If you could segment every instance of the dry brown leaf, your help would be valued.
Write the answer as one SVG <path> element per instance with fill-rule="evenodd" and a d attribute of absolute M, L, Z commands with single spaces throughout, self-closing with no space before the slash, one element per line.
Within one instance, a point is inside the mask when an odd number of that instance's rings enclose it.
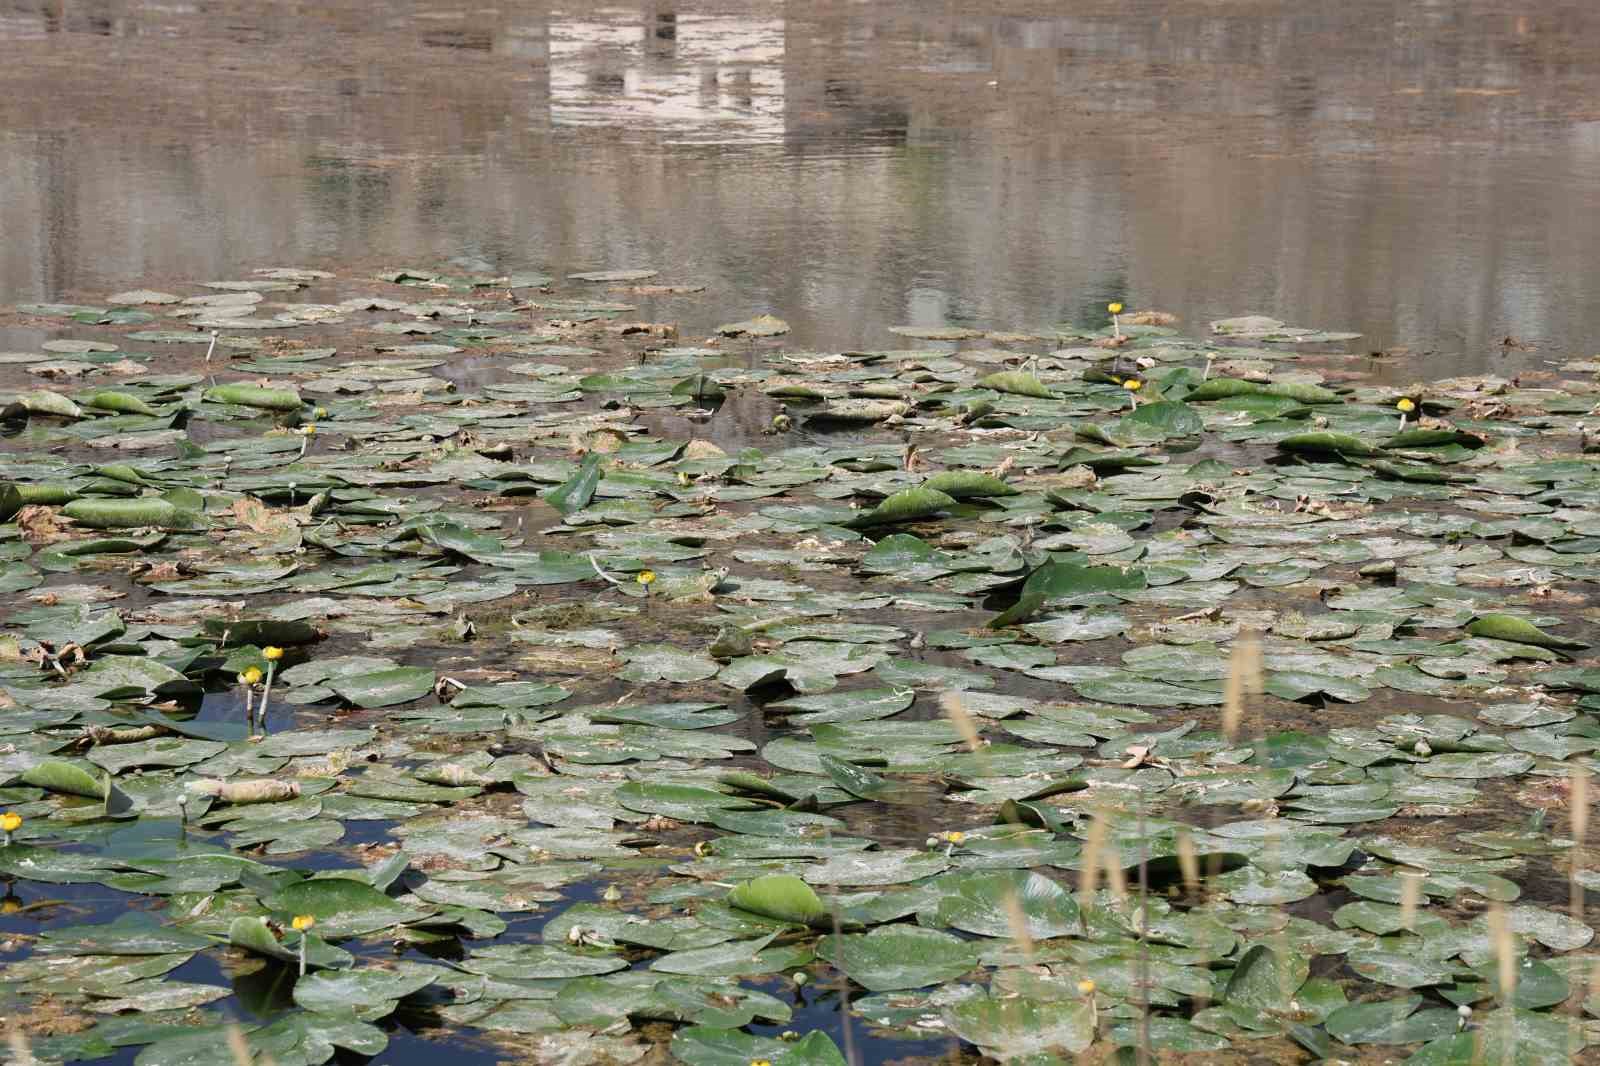
<path fill-rule="evenodd" d="M 178 565 L 172 562 L 163 562 L 154 565 L 138 574 L 136 579 L 142 582 L 171 581 L 182 577 L 183 573 Z"/>
<path fill-rule="evenodd" d="M 649 296 L 691 294 L 705 291 L 706 285 L 637 285 L 635 286 L 613 286 L 608 288 L 606 292 Z"/>
<path fill-rule="evenodd" d="M 662 815 L 655 815 L 639 825 L 641 830 L 649 832 L 660 832 L 678 829 L 682 827 L 680 822 Z"/>
<path fill-rule="evenodd" d="M 247 496 L 235 501 L 231 510 L 238 524 L 260 534 L 275 536 L 294 530 L 298 524 L 293 516 L 285 512 L 272 510 L 256 498 Z"/>
<path fill-rule="evenodd" d="M 14 517 L 13 521 L 21 529 L 24 539 L 36 544 L 50 543 L 64 539 L 66 535 L 65 530 L 58 520 L 56 513 L 52 508 L 39 505 L 28 505 L 21 508 Z"/>

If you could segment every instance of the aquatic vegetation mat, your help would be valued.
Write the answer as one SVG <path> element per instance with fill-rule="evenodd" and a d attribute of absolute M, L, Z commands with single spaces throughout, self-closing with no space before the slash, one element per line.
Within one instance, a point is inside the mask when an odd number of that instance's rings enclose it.
<path fill-rule="evenodd" d="M 1525 375 L 1384 386 L 1331 346 L 1353 337 L 1250 315 L 1186 336 L 1163 314 L 1113 311 L 1103 324 L 896 326 L 886 334 L 935 346 L 838 353 L 792 348 L 782 319 L 758 313 L 691 345 L 629 300 L 693 297 L 702 287 L 646 267 L 498 276 L 450 265 L 357 277 L 280 267 L 175 293 L 135 288 L 96 304 L 27 305 L 0 317 L 53 338 L 0 356 L 0 944 L 4 1009 L 39 1062 L 95 1061 L 133 1049 L 141 1066 L 237 1060 L 312 1064 L 380 1053 L 402 1031 L 536 1062 L 837 1063 L 955 1055 L 1009 1062 L 1382 1056 L 1421 1064 L 1550 1063 L 1600 1041 L 1600 962 L 1587 898 L 1600 879 L 1585 839 L 1600 732 L 1600 666 L 1590 653 L 1600 561 L 1600 461 L 1589 433 L 1600 363 Z"/>

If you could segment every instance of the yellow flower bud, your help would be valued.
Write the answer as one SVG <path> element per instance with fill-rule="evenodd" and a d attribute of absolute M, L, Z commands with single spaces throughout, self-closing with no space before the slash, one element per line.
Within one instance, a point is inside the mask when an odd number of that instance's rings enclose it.
<path fill-rule="evenodd" d="M 1416 404 L 1409 398 L 1401 398 L 1395 405 L 1398 410 L 1408 414 L 1412 412 L 1416 409 Z"/>
<path fill-rule="evenodd" d="M 263 675 L 259 667 L 251 666 L 238 675 L 240 683 L 247 685 L 254 685 L 260 683 Z"/>
<path fill-rule="evenodd" d="M 1122 383 L 1124 388 L 1131 392 L 1135 392 L 1142 388 L 1142 381 L 1135 378 L 1129 378 Z"/>
<path fill-rule="evenodd" d="M 305 424 L 301 429 L 302 434 L 306 436 L 313 436 L 316 432 L 316 428 L 315 424 Z"/>
<path fill-rule="evenodd" d="M 1089 996 L 1093 994 L 1096 989 L 1096 985 L 1094 981 L 1090 979 L 1082 979 L 1077 984 L 1077 989 L 1080 995 Z"/>
<path fill-rule="evenodd" d="M 22 826 L 24 820 L 22 816 L 12 811 L 6 811 L 0 814 L 0 829 L 7 833 L 13 832 Z"/>
<path fill-rule="evenodd" d="M 1120 302 L 1113 302 L 1108 305 L 1108 309 L 1111 314 L 1116 315 L 1120 314 L 1123 310 L 1123 304 Z"/>
<path fill-rule="evenodd" d="M 282 659 L 284 651 L 281 647 L 269 646 L 263 649 L 263 655 L 265 659 L 271 662 L 275 662 Z"/>
<path fill-rule="evenodd" d="M 944 834 L 946 841 L 952 844 L 959 844 L 963 842 L 965 838 L 964 832 L 960 831 L 949 831 Z"/>
<path fill-rule="evenodd" d="M 648 586 L 656 581 L 656 574 L 650 570 L 643 570 L 637 574 L 635 581 L 641 585 Z"/>
<path fill-rule="evenodd" d="M 293 917 L 291 924 L 292 928 L 296 931 L 303 932 L 310 929 L 317 923 L 314 915 L 304 914 Z"/>

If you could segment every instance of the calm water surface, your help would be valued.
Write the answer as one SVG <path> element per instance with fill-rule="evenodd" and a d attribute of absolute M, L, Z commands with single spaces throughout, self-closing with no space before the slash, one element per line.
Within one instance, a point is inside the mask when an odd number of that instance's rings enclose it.
<path fill-rule="evenodd" d="M 317 266 L 350 272 L 474 259 L 500 269 L 660 268 L 663 282 L 706 284 L 703 295 L 661 298 L 643 309 L 697 337 L 719 323 L 770 309 L 794 324 L 793 345 L 823 349 L 902 347 L 886 326 L 954 322 L 1008 329 L 1092 320 L 1108 298 L 1178 312 L 1188 324 L 1247 311 L 1367 335 L 1352 351 L 1406 347 L 1393 372 L 1418 377 L 1493 370 L 1600 351 L 1600 293 L 1591 276 L 1600 230 L 1600 12 L 1593 0 L 1248 0 L 941 3 L 749 0 L 589 4 L 431 0 L 248 3 L 244 0 L 0 0 L 0 303 L 94 298 L 125 287 L 202 281 L 265 265 Z M 1508 360 L 1504 337 L 1539 348 Z"/>

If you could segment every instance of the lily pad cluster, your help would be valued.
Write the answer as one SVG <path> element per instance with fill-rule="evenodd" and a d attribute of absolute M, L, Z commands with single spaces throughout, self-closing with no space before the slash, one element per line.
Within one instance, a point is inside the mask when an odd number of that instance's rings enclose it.
<path fill-rule="evenodd" d="M 1586 816 L 1600 734 L 1600 668 L 1588 657 L 1589 585 L 1600 573 L 1600 467 L 1588 449 L 1594 365 L 1579 363 L 1534 384 L 1482 377 L 1395 387 L 1369 382 L 1326 346 L 1347 337 L 1256 317 L 1220 321 L 1201 339 L 1129 315 L 1110 329 L 895 327 L 938 348 L 829 353 L 790 348 L 782 319 L 758 313 L 692 345 L 670 323 L 626 317 L 700 291 L 646 268 L 498 275 L 455 266 L 358 278 L 279 268 L 186 295 L 134 289 L 95 305 L 29 305 L 14 314 L 66 336 L 0 361 L 0 805 L 9 813 L 1 993 L 41 1061 L 92 1061 L 138 1045 L 141 1065 L 227 1060 L 231 1043 L 283 1065 L 382 1053 L 396 1024 L 518 1047 L 540 1061 L 638 1061 L 658 1045 L 684 1063 L 841 1063 L 851 1041 L 942 1042 L 1004 1062 L 1059 1062 L 1088 1049 L 1331 1058 L 1377 1053 L 1422 1064 L 1555 1061 L 1600 1039 Z"/>

